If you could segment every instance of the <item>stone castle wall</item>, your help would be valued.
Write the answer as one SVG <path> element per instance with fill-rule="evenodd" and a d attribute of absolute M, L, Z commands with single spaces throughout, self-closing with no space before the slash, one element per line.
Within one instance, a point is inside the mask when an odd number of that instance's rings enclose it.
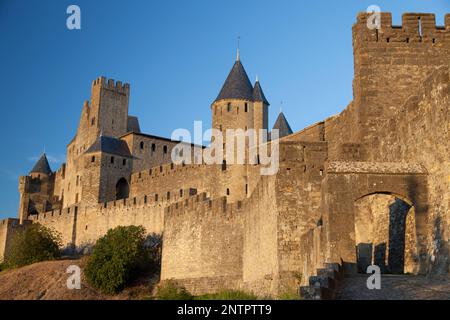
<path fill-rule="evenodd" d="M 450 151 L 450 120 L 448 108 L 450 104 L 449 88 L 449 65 L 437 70 L 424 81 L 424 85 L 401 106 L 389 122 L 384 125 L 385 132 L 390 134 L 381 135 L 379 147 L 373 151 L 388 161 L 415 161 L 423 164 L 428 172 L 430 213 L 428 218 L 429 250 L 429 258 L 433 272 L 448 273 L 449 269 L 448 255 L 449 251 L 450 196 L 448 191 L 450 187 L 450 169 L 448 155 Z"/>

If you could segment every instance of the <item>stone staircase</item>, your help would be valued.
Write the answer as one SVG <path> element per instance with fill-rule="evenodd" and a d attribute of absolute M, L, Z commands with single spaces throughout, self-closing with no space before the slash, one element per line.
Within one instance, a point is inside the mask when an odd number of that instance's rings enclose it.
<path fill-rule="evenodd" d="M 344 277 L 344 268 L 340 264 L 336 263 L 326 263 L 324 268 L 317 269 L 317 275 L 309 277 L 309 285 L 300 287 L 299 292 L 300 296 L 305 300 L 331 300 L 335 298 L 336 291 L 342 281 Z"/>

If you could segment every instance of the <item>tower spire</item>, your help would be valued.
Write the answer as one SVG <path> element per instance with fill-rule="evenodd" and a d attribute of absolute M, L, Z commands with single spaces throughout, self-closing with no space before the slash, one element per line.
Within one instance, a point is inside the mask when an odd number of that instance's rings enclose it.
<path fill-rule="evenodd" d="M 237 39 L 237 50 L 236 61 L 240 61 L 240 36 L 238 36 Z"/>

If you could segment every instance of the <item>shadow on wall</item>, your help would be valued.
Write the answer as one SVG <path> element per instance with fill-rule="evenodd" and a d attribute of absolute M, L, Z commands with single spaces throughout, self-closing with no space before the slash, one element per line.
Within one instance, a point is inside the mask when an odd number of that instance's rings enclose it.
<path fill-rule="evenodd" d="M 366 273 L 367 267 L 373 264 L 379 266 L 382 273 L 386 273 L 401 274 L 405 272 L 406 237 L 408 213 L 414 214 L 411 205 L 396 197 L 389 201 L 388 195 L 374 195 L 370 198 L 366 198 L 367 202 L 364 207 L 358 207 L 361 212 L 357 214 L 361 215 L 357 222 L 359 225 L 356 229 L 365 234 L 358 236 L 362 241 L 356 245 L 357 267 L 359 273 Z M 413 234 L 415 234 L 415 230 L 408 230 Z M 387 225 L 386 220 L 390 221 Z M 415 243 L 412 247 L 414 249 Z"/>
<path fill-rule="evenodd" d="M 447 276 L 450 272 L 449 253 L 450 255 L 449 243 L 445 241 L 443 230 L 443 224 L 441 217 L 437 217 L 434 221 L 433 226 L 432 245 L 428 259 L 429 261 L 429 269 L 427 273 L 431 275 L 442 275 Z"/>

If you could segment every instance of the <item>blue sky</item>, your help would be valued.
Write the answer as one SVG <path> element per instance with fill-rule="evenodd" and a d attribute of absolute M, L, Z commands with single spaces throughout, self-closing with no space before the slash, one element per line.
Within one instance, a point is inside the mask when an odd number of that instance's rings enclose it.
<path fill-rule="evenodd" d="M 307 1 L 180 0 L 148 1 L 53 0 L 41 1 L 0 0 L 0 96 L 2 115 L 0 147 L 2 151 L 0 171 L 0 218 L 16 216 L 19 198 L 17 177 L 27 174 L 44 148 L 55 171 L 64 160 L 66 145 L 75 134 L 83 101 L 89 99 L 91 81 L 101 75 L 131 83 L 130 113 L 139 116 L 142 130 L 147 133 L 170 137 L 171 132 L 177 128 L 193 129 L 193 120 L 201 120 L 210 125 L 210 103 L 215 99 L 235 59 L 237 36 L 241 37 L 241 59 L 252 81 L 257 74 L 270 104 L 270 126 L 274 122 L 283 100 L 283 110 L 294 130 L 299 130 L 306 126 L 343 110 L 352 98 L 353 63 L 351 29 L 357 13 L 374 4 L 393 13 L 394 24 L 400 24 L 402 12 L 436 12 L 438 24 L 443 25 L 445 12 L 450 12 L 450 4 L 444 0 L 422 1 L 363 0 L 327 1 L 323 0 Z M 66 9 L 71 3 L 81 7 L 81 30 L 70 31 L 66 27 Z"/>

